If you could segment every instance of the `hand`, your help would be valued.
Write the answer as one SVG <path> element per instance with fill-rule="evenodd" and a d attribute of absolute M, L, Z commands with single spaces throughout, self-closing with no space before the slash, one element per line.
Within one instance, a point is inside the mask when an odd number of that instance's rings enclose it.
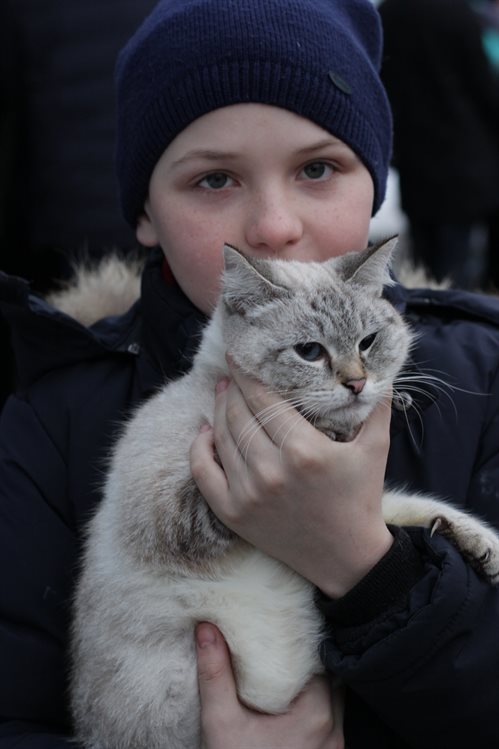
<path fill-rule="evenodd" d="M 262 551 L 282 561 L 332 597 L 342 596 L 364 576 L 389 549 L 393 541 L 382 516 L 383 483 L 389 444 L 390 407 L 385 401 L 372 413 L 353 442 L 346 443 L 334 442 L 317 430 L 291 407 L 280 408 L 284 401 L 232 365 L 232 381 L 224 380 L 218 384 L 213 428 L 202 431 L 193 443 L 191 454 L 192 474 L 208 504 L 223 523 Z M 271 420 L 257 416 L 271 411 L 275 414 Z M 223 467 L 215 459 L 215 448 Z"/>
<path fill-rule="evenodd" d="M 211 624 L 203 623 L 198 626 L 196 633 L 198 664 L 198 676 L 201 705 L 202 749 L 318 749 L 344 749 L 343 730 L 343 703 L 341 693 L 338 689 L 332 694 L 325 677 L 314 677 L 305 690 L 295 699 L 287 713 L 279 716 L 262 714 L 246 708 L 238 700 L 228 649 L 220 632 Z"/>

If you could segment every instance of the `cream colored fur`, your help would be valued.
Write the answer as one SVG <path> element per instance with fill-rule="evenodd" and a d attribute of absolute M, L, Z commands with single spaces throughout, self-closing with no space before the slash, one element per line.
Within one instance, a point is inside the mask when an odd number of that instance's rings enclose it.
<path fill-rule="evenodd" d="M 125 313 L 140 296 L 140 278 L 144 262 L 136 257 L 125 257 L 111 252 L 96 263 L 83 263 L 75 265 L 73 278 L 46 297 L 48 302 L 85 326 L 90 326 L 98 320 L 111 315 L 119 315 Z"/>
<path fill-rule="evenodd" d="M 128 257 L 112 251 L 97 262 L 82 262 L 75 265 L 72 278 L 58 289 L 47 295 L 47 302 L 86 326 L 90 326 L 98 320 L 111 315 L 121 315 L 140 297 L 140 278 L 146 258 Z M 448 288 L 448 282 L 437 283 L 421 268 L 416 266 L 407 260 L 403 260 L 397 270 L 397 279 L 408 288 L 424 287 L 437 288 Z"/>
<path fill-rule="evenodd" d="M 410 259 L 404 258 L 397 268 L 396 276 L 398 281 L 407 288 L 420 288 L 443 289 L 449 288 L 451 284 L 449 280 L 445 279 L 438 283 L 429 273 L 426 269 L 413 263 Z"/>

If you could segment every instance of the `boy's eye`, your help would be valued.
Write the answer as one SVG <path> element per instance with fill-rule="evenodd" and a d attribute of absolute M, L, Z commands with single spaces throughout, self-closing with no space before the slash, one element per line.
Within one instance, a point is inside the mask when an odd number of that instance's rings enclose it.
<path fill-rule="evenodd" d="M 222 172 L 214 172 L 207 175 L 201 180 L 197 183 L 200 187 L 207 188 L 213 190 L 217 190 L 225 188 L 229 186 L 232 182 L 231 178 L 226 174 Z"/>
<path fill-rule="evenodd" d="M 333 169 L 330 165 L 322 161 L 318 161 L 307 164 L 303 169 L 302 172 L 304 176 L 308 179 L 313 180 L 319 180 L 330 177 L 332 173 Z"/>

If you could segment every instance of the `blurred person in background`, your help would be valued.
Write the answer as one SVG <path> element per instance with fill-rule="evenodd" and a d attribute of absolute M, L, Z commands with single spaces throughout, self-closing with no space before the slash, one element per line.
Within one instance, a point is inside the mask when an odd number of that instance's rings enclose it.
<path fill-rule="evenodd" d="M 499 0 L 479 0 L 472 4 L 480 19 L 482 26 L 482 39 L 484 48 L 495 73 L 497 89 L 499 93 Z M 489 225 L 489 237 L 487 259 L 484 281 L 484 286 L 495 293 L 499 292 L 499 210 L 492 215 Z M 499 131 L 497 137 L 499 138 Z"/>
<path fill-rule="evenodd" d="M 482 22 L 482 38 L 485 51 L 496 73 L 499 74 L 499 0 L 473 0 L 472 5 Z"/>
<path fill-rule="evenodd" d="M 114 169 L 115 111 L 113 75 L 117 51 L 155 4 L 155 0 L 44 0 L 1 0 L 0 16 L 0 270 L 29 279 L 37 290 L 45 292 L 58 280 L 70 276 L 72 262 L 78 259 L 96 259 L 115 247 L 126 253 L 138 248 L 134 234 L 121 216 L 117 200 Z M 12 387 L 13 376 L 8 338 L 5 327 L 0 319 L 0 341 L 3 363 L 0 379 L 0 407 Z"/>
<path fill-rule="evenodd" d="M 467 288 L 479 287 L 483 282 L 488 223 L 499 210 L 499 93 L 494 74 L 484 50 L 480 20 L 467 0 L 384 0 L 379 6 L 385 34 L 385 50 L 382 75 L 394 112 L 394 163 L 400 175 L 401 205 L 409 220 L 410 244 L 414 261 L 425 266 L 436 280 L 449 279 L 456 285 Z"/>

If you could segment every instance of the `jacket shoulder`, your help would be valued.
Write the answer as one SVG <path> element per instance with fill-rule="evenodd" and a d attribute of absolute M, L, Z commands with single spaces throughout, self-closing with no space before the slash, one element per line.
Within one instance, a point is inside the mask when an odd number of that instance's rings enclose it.
<path fill-rule="evenodd" d="M 435 318 L 459 320 L 480 323 L 499 328 L 499 297 L 482 293 L 471 292 L 459 289 L 406 288 L 398 286 L 393 295 L 389 294 L 389 298 L 409 316 L 414 315 L 421 317 L 427 316 Z"/>
<path fill-rule="evenodd" d="M 55 307 L 47 300 L 32 292 L 29 285 L 25 280 L 0 273 L 0 312 L 10 329 L 11 341 L 16 363 L 16 373 L 19 386 L 25 388 L 49 372 L 85 361 L 122 354 L 135 354 L 137 349 L 141 322 L 140 311 L 140 301 L 135 302 L 124 314 L 107 316 L 87 326 L 70 315 L 69 307 L 67 312 Z"/>

